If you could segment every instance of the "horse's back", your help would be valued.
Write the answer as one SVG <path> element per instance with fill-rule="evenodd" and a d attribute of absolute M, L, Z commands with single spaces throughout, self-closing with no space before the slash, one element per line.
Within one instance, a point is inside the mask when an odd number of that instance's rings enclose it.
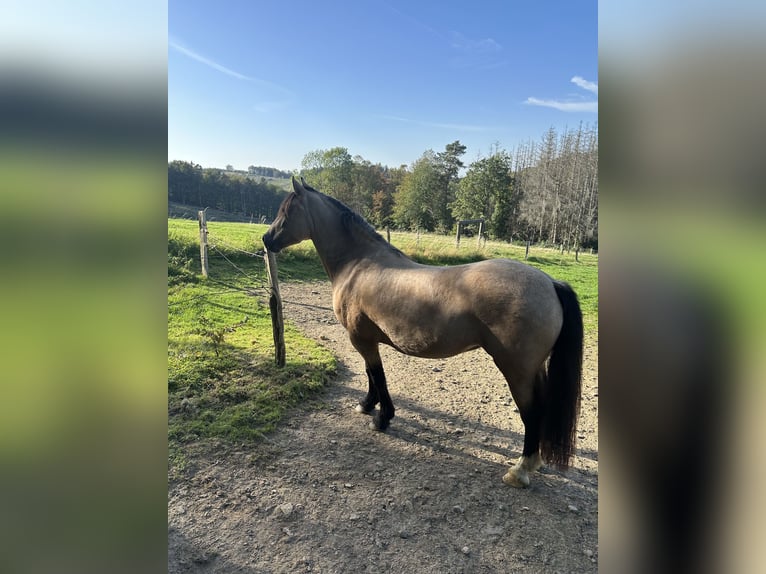
<path fill-rule="evenodd" d="M 537 332 L 542 336 L 547 332 L 555 339 L 561 326 L 562 318 L 561 308 L 552 279 L 542 271 L 517 261 L 506 259 L 492 259 L 465 266 L 461 281 L 472 294 L 472 309 L 481 320 L 495 330 Z"/>
<path fill-rule="evenodd" d="M 444 357 L 474 348 L 515 347 L 521 352 L 533 351 L 528 346 L 533 342 L 535 356 L 539 345 L 551 347 L 561 327 L 561 309 L 551 280 L 545 273 L 519 262 L 505 259 L 495 259 L 464 265 L 440 267 L 414 264 L 406 267 L 388 268 L 374 265 L 360 269 L 336 290 L 334 303 L 338 317 L 353 336 L 374 337 L 408 354 L 429 357 Z"/>

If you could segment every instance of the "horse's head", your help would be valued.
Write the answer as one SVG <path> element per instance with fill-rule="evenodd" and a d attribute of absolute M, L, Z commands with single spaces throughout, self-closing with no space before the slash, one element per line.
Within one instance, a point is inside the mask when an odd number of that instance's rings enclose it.
<path fill-rule="evenodd" d="M 293 176 L 292 181 L 294 191 L 285 198 L 280 207 L 276 218 L 262 238 L 264 244 L 268 250 L 276 253 L 289 246 L 310 238 L 310 221 L 306 196 L 312 189 L 297 181 Z"/>

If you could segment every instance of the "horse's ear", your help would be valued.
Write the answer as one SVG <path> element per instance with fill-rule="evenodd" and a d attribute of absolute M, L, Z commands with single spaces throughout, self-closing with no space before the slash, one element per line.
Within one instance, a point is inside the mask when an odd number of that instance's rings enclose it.
<path fill-rule="evenodd" d="M 294 192 L 299 196 L 303 194 L 306 190 L 303 184 L 298 182 L 298 181 L 293 175 L 292 179 L 292 183 Z M 303 178 L 300 179 L 303 180 Z"/>
<path fill-rule="evenodd" d="M 316 189 L 308 185 L 303 177 L 301 175 L 301 182 L 303 186 L 306 191 L 318 192 Z"/>

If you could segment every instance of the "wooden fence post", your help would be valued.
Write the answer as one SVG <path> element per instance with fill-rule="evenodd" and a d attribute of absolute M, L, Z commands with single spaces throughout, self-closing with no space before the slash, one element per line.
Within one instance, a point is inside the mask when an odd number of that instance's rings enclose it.
<path fill-rule="evenodd" d="M 274 253 L 265 249 L 264 256 L 268 279 L 269 291 L 270 292 L 269 301 L 270 312 L 272 321 L 272 328 L 275 347 L 275 361 L 278 367 L 283 367 L 285 364 L 285 353 L 284 328 L 282 302 L 278 284 L 277 267 L 276 259 Z"/>
<path fill-rule="evenodd" d="M 485 220 L 481 218 L 479 219 L 472 219 L 458 220 L 457 223 L 456 244 L 456 248 L 459 248 L 460 240 L 463 235 L 470 236 L 464 232 L 465 226 L 475 224 L 479 225 L 478 229 L 477 246 L 481 248 L 481 242 L 485 227 Z"/>
<path fill-rule="evenodd" d="M 208 234 L 205 209 L 198 211 L 198 217 L 200 233 L 200 251 L 202 275 L 207 278 L 208 276 Z"/>

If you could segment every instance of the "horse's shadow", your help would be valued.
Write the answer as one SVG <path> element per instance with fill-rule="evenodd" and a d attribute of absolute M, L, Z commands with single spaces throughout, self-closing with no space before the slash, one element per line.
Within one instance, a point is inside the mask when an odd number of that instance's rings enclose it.
<path fill-rule="evenodd" d="M 524 439 L 524 434 L 508 429 L 504 429 L 477 419 L 472 419 L 443 410 L 428 407 L 414 399 L 393 394 L 392 398 L 397 408 L 397 415 L 384 435 L 415 447 L 462 461 L 466 468 L 481 468 L 495 472 L 505 467 L 521 455 Z M 354 404 L 363 397 L 363 392 L 352 383 L 354 369 L 339 360 L 339 372 L 346 372 L 345 380 L 336 380 L 331 384 L 344 388 L 344 400 Z M 597 451 L 578 448 L 577 455 L 594 461 L 598 459 Z M 546 466 L 539 470 L 542 474 L 564 476 L 562 472 L 553 467 Z M 576 470 L 587 478 L 596 478 L 596 473 L 583 469 Z M 508 417 L 519 416 L 508 407 Z M 360 425 L 364 424 L 365 415 L 358 414 Z"/>

